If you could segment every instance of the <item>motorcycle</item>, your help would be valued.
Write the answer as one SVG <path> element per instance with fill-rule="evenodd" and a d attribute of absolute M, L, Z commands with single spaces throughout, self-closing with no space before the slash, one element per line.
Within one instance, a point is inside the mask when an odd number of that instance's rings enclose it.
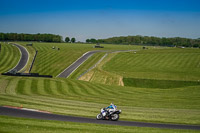
<path fill-rule="evenodd" d="M 121 112 L 121 110 L 117 110 L 113 112 L 109 113 L 105 108 L 102 108 L 101 111 L 96 117 L 97 120 L 108 120 L 117 121 L 119 119 L 119 115 Z"/>

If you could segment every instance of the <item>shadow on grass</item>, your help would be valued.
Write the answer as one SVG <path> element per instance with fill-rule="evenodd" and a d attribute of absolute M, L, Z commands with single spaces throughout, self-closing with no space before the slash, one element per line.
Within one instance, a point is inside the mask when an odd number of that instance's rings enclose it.
<path fill-rule="evenodd" d="M 129 86 L 143 88 L 155 88 L 166 89 L 177 88 L 182 87 L 195 86 L 200 85 L 200 82 L 196 81 L 185 81 L 169 80 L 161 80 L 149 79 L 145 79 L 129 78 L 123 78 L 124 86 Z"/>

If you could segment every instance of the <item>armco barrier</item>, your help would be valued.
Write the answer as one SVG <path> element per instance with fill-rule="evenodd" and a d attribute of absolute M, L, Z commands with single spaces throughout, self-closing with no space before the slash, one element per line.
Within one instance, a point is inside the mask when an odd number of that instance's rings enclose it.
<path fill-rule="evenodd" d="M 34 56 L 33 60 L 30 67 L 29 72 L 30 74 L 31 71 L 36 58 L 38 51 L 36 49 L 35 53 L 36 52 Z"/>
<path fill-rule="evenodd" d="M 2 75 L 13 76 L 17 76 L 30 77 L 42 77 L 51 78 L 54 76 L 48 75 L 39 75 L 39 73 L 15 73 L 17 74 L 9 73 L 2 73 Z"/>

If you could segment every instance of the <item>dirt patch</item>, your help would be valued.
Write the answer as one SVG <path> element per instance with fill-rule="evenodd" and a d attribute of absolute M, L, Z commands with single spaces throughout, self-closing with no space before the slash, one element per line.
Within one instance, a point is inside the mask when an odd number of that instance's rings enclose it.
<path fill-rule="evenodd" d="M 107 56 L 99 63 L 95 69 L 91 70 L 85 74 L 81 77 L 78 79 L 81 80 L 88 81 L 97 83 L 111 85 L 115 85 L 124 86 L 123 79 L 123 77 L 121 76 L 110 72 L 104 71 L 102 67 L 108 62 L 116 55 L 118 54 L 116 53 L 109 53 L 111 54 L 107 54 L 109 55 Z"/>
<path fill-rule="evenodd" d="M 1 94 L 6 92 L 6 88 L 8 84 L 8 80 L 1 80 L 0 85 L 0 92 Z"/>
<path fill-rule="evenodd" d="M 123 77 L 120 77 L 119 80 L 119 86 L 124 86 Z"/>
<path fill-rule="evenodd" d="M 90 81 L 94 74 L 94 71 L 91 71 L 87 73 L 86 74 L 79 78 L 79 80 L 88 81 Z"/>

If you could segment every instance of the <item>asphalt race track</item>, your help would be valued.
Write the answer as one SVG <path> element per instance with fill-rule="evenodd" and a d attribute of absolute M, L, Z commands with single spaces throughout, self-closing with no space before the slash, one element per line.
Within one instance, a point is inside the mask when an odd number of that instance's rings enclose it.
<path fill-rule="evenodd" d="M 19 49 L 21 53 L 21 58 L 17 65 L 12 69 L 9 71 L 16 70 L 18 72 L 19 71 L 25 67 L 28 61 L 29 55 L 26 49 L 22 46 L 17 44 L 12 44 L 14 45 L 19 48 Z"/>
<path fill-rule="evenodd" d="M 114 125 L 127 126 L 146 127 L 159 128 L 178 129 L 187 129 L 196 130 L 200 130 L 200 126 L 196 125 L 189 125 L 171 124 L 152 123 L 139 122 L 127 121 L 114 121 L 102 120 L 98 120 L 90 118 L 78 117 L 69 116 L 53 114 L 49 113 L 38 112 L 26 110 L 19 109 L 7 107 L 0 107 L 0 115 L 12 116 L 17 117 L 30 118 L 48 120 L 66 121 L 73 122 L 87 123 L 102 124 Z M 95 115 L 94 117 L 96 117 Z"/>
<path fill-rule="evenodd" d="M 136 51 L 134 50 L 124 50 L 112 51 L 100 50 L 102 51 L 98 50 L 100 51 L 90 51 L 84 54 L 71 65 L 58 75 L 57 77 L 68 78 L 66 77 L 70 76 L 70 74 L 74 71 L 85 61 L 91 56 L 95 53 L 100 52 L 125 52 Z"/>
<path fill-rule="evenodd" d="M 74 71 L 85 61 L 91 56 L 95 53 L 99 52 L 101 51 L 90 51 L 84 54 L 82 55 L 84 56 L 82 56 L 71 65 L 67 68 L 61 73 L 56 77 L 59 77 L 66 78 Z"/>

